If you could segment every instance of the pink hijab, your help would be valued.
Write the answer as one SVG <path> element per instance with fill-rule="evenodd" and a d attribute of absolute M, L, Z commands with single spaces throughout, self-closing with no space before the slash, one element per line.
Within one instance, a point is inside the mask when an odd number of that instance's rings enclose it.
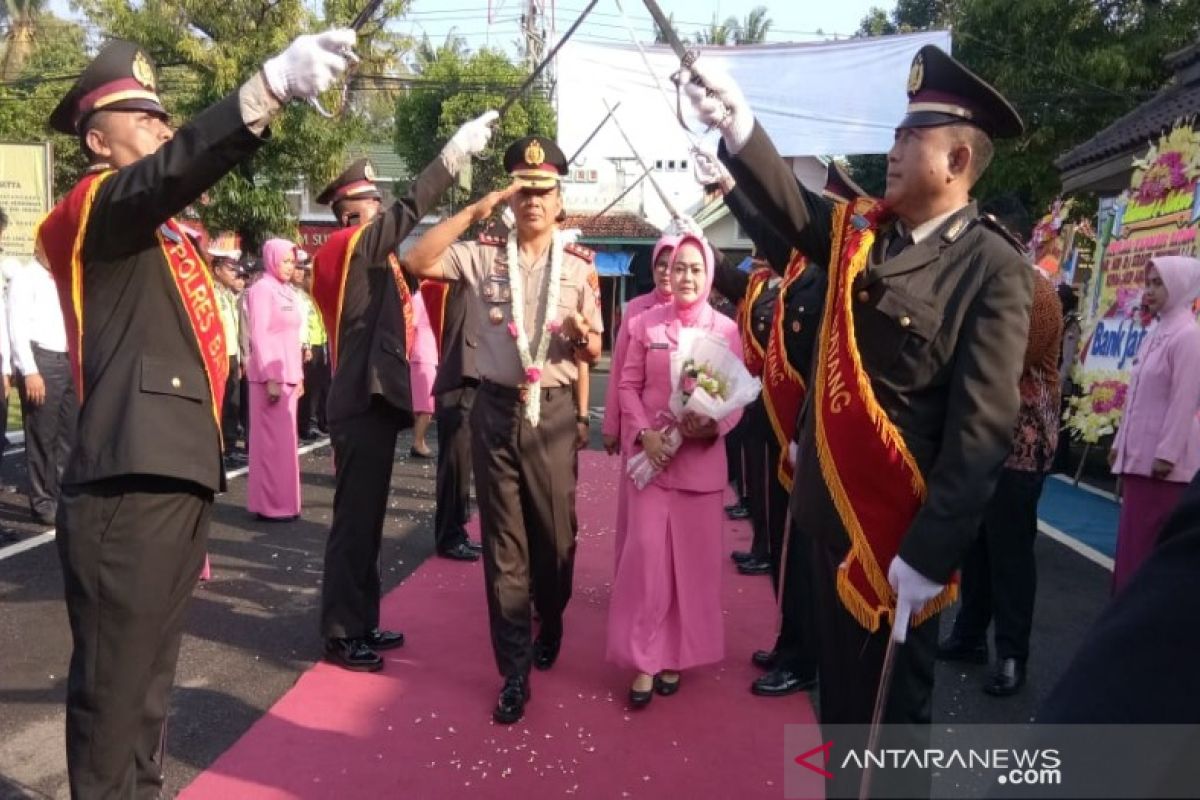
<path fill-rule="evenodd" d="M 652 277 L 654 272 L 654 266 L 663 250 L 671 249 L 673 252 L 677 247 L 681 237 L 674 235 L 663 235 L 653 247 L 651 261 L 651 271 Z M 661 291 L 655 281 L 654 290 L 656 301 L 660 303 L 668 303 L 671 299 L 671 295 Z"/>
<path fill-rule="evenodd" d="M 682 325 L 689 327 L 697 325 L 707 318 L 706 312 L 712 313 L 712 309 L 707 302 L 713 285 L 715 272 L 715 259 L 712 249 L 704 239 L 690 234 L 686 234 L 678 238 L 671 260 L 672 269 L 678 255 L 685 244 L 692 244 L 699 248 L 704 260 L 706 276 L 704 284 L 695 300 L 686 304 L 677 296 L 673 297 L 675 313 Z"/>
<path fill-rule="evenodd" d="M 276 238 L 269 240 L 263 245 L 262 252 L 263 261 L 266 272 L 282 284 L 281 271 L 281 263 L 288 254 L 294 255 L 297 248 L 293 242 L 285 239 Z"/>

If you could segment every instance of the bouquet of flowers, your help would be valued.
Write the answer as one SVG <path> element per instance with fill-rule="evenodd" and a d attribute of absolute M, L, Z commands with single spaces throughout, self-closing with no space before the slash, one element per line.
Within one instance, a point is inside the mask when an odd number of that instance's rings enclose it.
<path fill-rule="evenodd" d="M 686 328 L 681 331 L 677 348 L 671 355 L 670 362 L 672 393 L 669 403 L 669 414 L 663 414 L 659 421 L 664 438 L 664 451 L 667 456 L 673 456 L 682 443 L 683 438 L 677 426 L 687 413 L 718 422 L 754 401 L 761 391 L 761 382 L 749 373 L 744 364 L 729 348 L 724 339 L 695 329 Z M 627 472 L 638 489 L 642 489 L 661 472 L 642 451 L 628 461 Z"/>
<path fill-rule="evenodd" d="M 1064 416 L 1065 425 L 1079 440 L 1094 445 L 1102 438 L 1115 432 L 1121 421 L 1128 388 L 1123 375 L 1115 371 L 1095 371 L 1085 373 L 1076 368 L 1074 378 L 1083 391 L 1077 396 L 1070 398 Z"/>

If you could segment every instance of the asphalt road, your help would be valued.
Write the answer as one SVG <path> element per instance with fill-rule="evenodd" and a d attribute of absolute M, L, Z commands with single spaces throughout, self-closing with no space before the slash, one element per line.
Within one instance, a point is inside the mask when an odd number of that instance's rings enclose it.
<path fill-rule="evenodd" d="M 230 492 L 217 499 L 210 543 L 215 580 L 197 589 L 190 611 L 170 717 L 167 793 L 170 797 L 227 748 L 288 689 L 319 655 L 317 618 L 323 549 L 330 519 L 333 489 L 330 450 L 323 447 L 301 458 L 305 510 L 301 519 L 287 524 L 258 523 L 244 509 L 245 478 L 231 480 Z M 52 542 L 6 558 L 0 549 L 0 799 L 66 797 L 65 761 L 62 741 L 65 673 L 70 647 L 57 554 Z M 934 719 L 950 721 L 1012 723 L 1028 721 L 1107 598 L 1108 572 L 1045 537 L 1038 541 L 1039 593 L 1028 687 L 1023 694 L 1002 701 L 986 696 L 978 689 L 987 672 L 984 667 L 939 668 Z M 410 437 L 405 433 L 398 444 L 390 505 L 381 557 L 385 590 L 396 585 L 433 554 L 434 462 L 409 458 Z M 0 523 L 15 528 L 25 540 L 43 529 L 27 521 L 24 496 L 0 492 Z M 0 483 L 20 482 L 23 469 L 19 455 L 0 462 Z M 594 375 L 592 404 L 602 404 L 606 375 Z M 935 785 L 936 796 L 960 797 L 970 788 Z M 599 445 L 598 423 L 593 425 L 593 448 Z"/>

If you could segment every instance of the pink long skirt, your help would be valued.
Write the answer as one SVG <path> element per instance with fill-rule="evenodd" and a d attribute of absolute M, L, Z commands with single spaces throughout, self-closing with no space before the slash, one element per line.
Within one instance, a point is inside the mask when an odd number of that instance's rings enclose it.
<path fill-rule="evenodd" d="M 433 385 L 436 379 L 438 364 L 413 361 L 410 364 L 410 379 L 412 400 L 414 413 L 427 413 L 432 414 L 434 410 L 434 400 L 432 394 Z"/>
<path fill-rule="evenodd" d="M 651 485 L 640 491 L 631 484 L 626 489 L 626 527 L 612 588 L 607 641 L 607 660 L 652 675 L 664 670 L 680 670 L 721 660 L 724 656 L 724 622 L 721 609 L 721 575 L 723 543 L 722 492 L 698 493 L 664 489 Z"/>
<path fill-rule="evenodd" d="M 250 383 L 250 410 L 249 469 L 247 491 L 247 508 L 250 512 L 276 518 L 294 517 L 300 513 L 301 501 L 297 431 L 297 405 L 299 394 L 297 385 L 281 385 L 281 399 L 274 404 L 269 401 L 265 383 Z"/>
<path fill-rule="evenodd" d="M 1111 593 L 1116 594 L 1125 586 L 1153 550 L 1167 518 L 1176 507 L 1187 484 L 1167 481 L 1138 475 L 1122 474 L 1123 495 L 1119 519 L 1117 544 Z"/>

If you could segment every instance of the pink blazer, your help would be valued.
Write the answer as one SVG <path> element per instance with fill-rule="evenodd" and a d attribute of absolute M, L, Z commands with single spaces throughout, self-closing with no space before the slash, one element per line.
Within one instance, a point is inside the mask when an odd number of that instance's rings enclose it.
<path fill-rule="evenodd" d="M 662 428 L 658 413 L 667 413 L 672 390 L 669 361 L 671 352 L 676 349 L 680 325 L 673 305 L 665 304 L 644 312 L 630 323 L 628 347 L 621 370 L 619 394 L 622 413 L 621 430 L 623 452 L 633 455 L 643 449 L 635 441 L 639 430 Z M 662 488 L 698 492 L 722 491 L 727 483 L 727 468 L 724 437 L 737 423 L 741 416 L 740 409 L 719 423 L 719 436 L 711 440 L 685 439 L 666 470 L 656 478 L 655 483 Z M 737 326 L 732 320 L 708 307 L 702 316 L 698 326 L 724 338 L 732 351 L 742 358 L 742 348 Z"/>
<path fill-rule="evenodd" d="M 248 379 L 252 382 L 262 383 L 274 381 L 284 384 L 300 384 L 303 379 L 302 353 L 300 345 L 300 328 L 304 321 L 298 300 L 292 287 L 268 274 L 262 277 L 247 290 L 247 313 L 249 325 L 250 355 L 246 367 Z"/>
<path fill-rule="evenodd" d="M 1200 328 L 1189 308 L 1159 321 L 1141 346 L 1131 376 L 1124 414 L 1113 448 L 1116 454 L 1112 472 L 1150 477 L 1155 458 L 1170 462 L 1174 467 L 1165 480 L 1188 484 L 1200 467 L 1200 423 L 1196 420 L 1200 407 Z"/>
<path fill-rule="evenodd" d="M 633 298 L 627 303 L 622 321 L 614 344 L 605 399 L 604 415 L 602 425 L 602 435 L 621 438 L 621 409 L 619 395 L 619 386 L 622 368 L 629 343 L 629 334 L 634 320 L 646 311 L 660 305 L 669 304 L 671 300 L 663 301 L 659 300 L 655 289 L 650 292 Z"/>

